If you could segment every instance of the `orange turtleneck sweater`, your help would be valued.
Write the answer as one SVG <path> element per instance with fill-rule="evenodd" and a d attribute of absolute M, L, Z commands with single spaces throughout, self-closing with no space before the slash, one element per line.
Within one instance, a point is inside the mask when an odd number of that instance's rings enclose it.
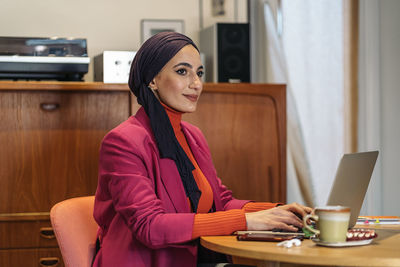
<path fill-rule="evenodd" d="M 194 166 L 193 175 L 199 189 L 202 193 L 199 201 L 197 213 L 195 216 L 192 236 L 194 239 L 206 235 L 228 235 L 239 230 L 246 230 L 245 212 L 252 212 L 275 207 L 279 203 L 255 202 L 250 202 L 244 205 L 242 209 L 236 209 L 225 211 L 220 211 L 212 213 L 207 212 L 212 208 L 213 200 L 213 194 L 212 189 L 207 179 L 202 172 L 197 163 L 188 144 L 181 127 L 181 121 L 182 113 L 172 109 L 163 104 L 174 130 L 175 136 Z"/>

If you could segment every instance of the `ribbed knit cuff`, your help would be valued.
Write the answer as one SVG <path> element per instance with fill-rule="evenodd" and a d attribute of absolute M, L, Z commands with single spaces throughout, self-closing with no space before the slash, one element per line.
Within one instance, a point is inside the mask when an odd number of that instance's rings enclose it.
<path fill-rule="evenodd" d="M 262 210 L 269 209 L 273 208 L 277 206 L 282 203 L 259 202 L 249 202 L 245 204 L 242 209 L 247 213 L 248 212 L 254 212 Z"/>
<path fill-rule="evenodd" d="M 247 229 L 246 223 L 245 214 L 244 210 L 238 209 L 233 209 L 233 210 L 202 214 L 196 214 L 194 219 L 194 223 L 192 237 L 193 239 L 197 238 L 201 236 L 224 235 L 231 235 L 234 231 L 245 230 Z"/>

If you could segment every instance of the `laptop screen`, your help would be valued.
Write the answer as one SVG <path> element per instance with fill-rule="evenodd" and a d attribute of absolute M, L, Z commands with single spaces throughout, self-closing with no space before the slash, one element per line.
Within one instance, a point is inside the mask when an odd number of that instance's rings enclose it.
<path fill-rule="evenodd" d="M 358 153 L 344 154 L 339 164 L 336 174 L 336 176 L 326 205 L 338 205 L 350 207 L 351 211 L 351 215 L 349 224 L 349 228 L 353 227 L 356 223 L 358 217 L 365 197 L 372 174 L 378 155 L 378 151 L 371 151 L 369 152 L 362 152 Z"/>

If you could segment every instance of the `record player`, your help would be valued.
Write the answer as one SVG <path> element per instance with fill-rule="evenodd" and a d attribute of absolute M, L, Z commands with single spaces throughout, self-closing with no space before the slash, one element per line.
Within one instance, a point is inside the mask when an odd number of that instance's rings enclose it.
<path fill-rule="evenodd" d="M 16 80 L 20 79 L 31 80 L 44 80 L 77 81 L 82 81 L 84 76 L 88 71 L 90 60 L 87 53 L 87 44 L 86 39 L 69 38 L 15 37 L 0 37 L 0 79 L 11 79 Z"/>

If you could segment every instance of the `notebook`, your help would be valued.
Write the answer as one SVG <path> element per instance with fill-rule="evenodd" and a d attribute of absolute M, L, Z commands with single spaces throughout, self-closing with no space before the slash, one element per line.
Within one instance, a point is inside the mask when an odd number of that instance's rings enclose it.
<path fill-rule="evenodd" d="M 378 155 L 379 151 L 371 151 L 367 152 L 362 152 L 346 154 L 343 155 L 338 166 L 335 178 L 328 198 L 327 205 L 338 205 L 350 207 L 351 213 L 349 224 L 349 228 L 351 228 L 356 224 L 372 174 Z M 294 234 L 299 235 L 305 235 L 300 231 L 296 233 L 284 231 L 238 231 L 234 233 L 238 235 L 250 234 L 257 235 L 261 234 L 286 235 L 290 235 Z"/>
<path fill-rule="evenodd" d="M 377 151 L 370 151 L 368 152 L 363 152 L 347 154 L 344 154 L 339 164 L 334 182 L 332 186 L 328 200 L 326 205 L 338 205 L 350 207 L 351 213 L 349 224 L 349 228 L 351 228 L 356 224 L 368 187 L 379 152 Z"/>

